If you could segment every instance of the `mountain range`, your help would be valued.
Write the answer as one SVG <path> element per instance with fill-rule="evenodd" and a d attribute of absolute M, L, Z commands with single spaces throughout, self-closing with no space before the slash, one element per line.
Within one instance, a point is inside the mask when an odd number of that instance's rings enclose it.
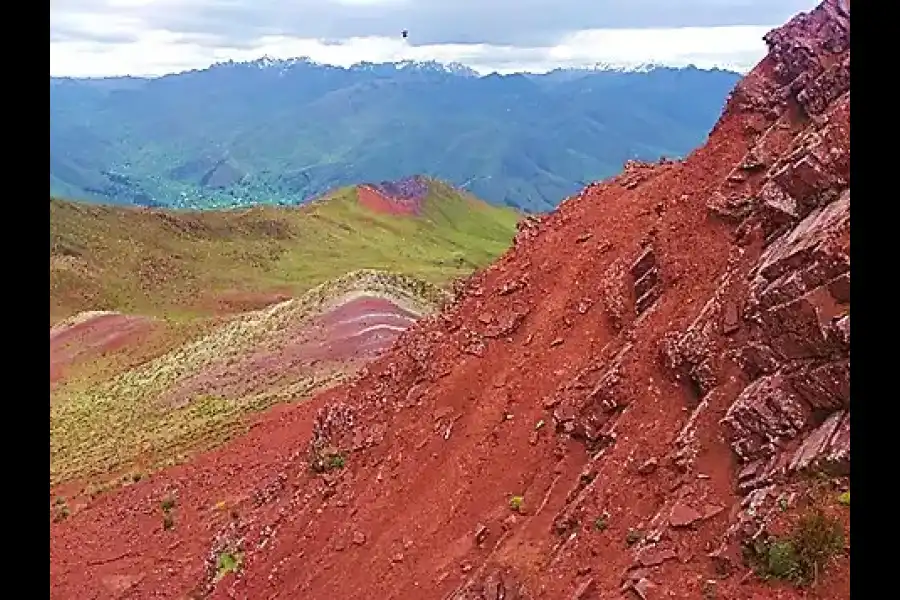
<path fill-rule="evenodd" d="M 202 209 L 258 204 L 299 204 L 340 186 L 423 174 L 438 177 L 491 202 L 531 211 L 547 211 L 588 183 L 617 173 L 626 160 L 682 156 L 703 142 L 740 75 L 729 71 L 649 66 L 628 70 L 603 67 L 580 70 L 558 70 L 543 74 L 479 75 L 463 65 L 409 62 L 380 64 L 362 63 L 346 68 L 318 64 L 306 59 L 284 60 L 265 58 L 250 62 L 226 62 L 203 69 L 156 78 L 50 79 L 50 194 L 119 204 Z"/>

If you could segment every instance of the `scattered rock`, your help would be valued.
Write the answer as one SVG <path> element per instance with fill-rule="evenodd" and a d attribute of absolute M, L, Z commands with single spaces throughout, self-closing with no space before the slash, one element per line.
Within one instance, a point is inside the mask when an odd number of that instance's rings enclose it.
<path fill-rule="evenodd" d="M 576 589 L 572 597 L 572 600 L 596 600 L 597 596 L 597 589 L 594 580 L 591 578 L 581 583 Z"/>
<path fill-rule="evenodd" d="M 672 527 L 679 528 L 687 527 L 702 519 L 701 513 L 681 502 L 676 502 L 670 512 L 669 523 Z"/>
<path fill-rule="evenodd" d="M 649 475 L 656 471 L 658 467 L 658 458 L 652 457 L 639 466 L 638 473 L 642 475 Z"/>
<path fill-rule="evenodd" d="M 476 544 L 480 544 L 484 542 L 489 532 L 487 527 L 483 524 L 479 524 L 476 528 L 475 533 L 475 538 Z"/>
<path fill-rule="evenodd" d="M 657 593 L 658 589 L 658 586 L 645 577 L 635 582 L 631 589 L 640 600 L 654 600 L 661 596 Z"/>
<path fill-rule="evenodd" d="M 672 549 L 659 549 L 661 548 L 651 546 L 643 549 L 638 555 L 637 560 L 639 565 L 643 567 L 652 567 L 657 566 L 668 560 L 672 560 L 677 558 L 677 554 Z"/>
<path fill-rule="evenodd" d="M 736 332 L 740 327 L 739 315 L 737 306 L 732 303 L 727 303 L 723 310 L 723 332 L 726 336 Z"/>

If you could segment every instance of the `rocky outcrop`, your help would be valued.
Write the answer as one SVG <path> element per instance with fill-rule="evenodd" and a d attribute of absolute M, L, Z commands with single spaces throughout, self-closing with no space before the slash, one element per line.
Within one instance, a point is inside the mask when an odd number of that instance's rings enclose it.
<path fill-rule="evenodd" d="M 721 351 L 742 369 L 746 382 L 721 419 L 730 444 L 741 465 L 737 477 L 738 491 L 747 497 L 719 555 L 725 555 L 728 544 L 760 534 L 772 513 L 774 501 L 799 472 L 813 470 L 849 476 L 850 454 L 850 362 L 849 349 L 850 289 L 849 2 L 829 1 L 766 36 L 770 49 L 768 64 L 775 76 L 763 85 L 752 79 L 738 87 L 740 109 L 761 111 L 772 121 L 739 167 L 746 175 L 729 178 L 707 204 L 714 214 L 736 224 L 743 245 L 751 244 L 756 231 L 764 248 L 744 279 L 750 280 L 743 290 L 728 291 L 723 284 L 719 291 L 744 307 L 739 319 L 733 308 L 723 307 L 723 335 L 741 330 L 735 340 L 713 342 L 704 351 L 697 339 L 714 329 L 711 314 L 674 339 L 683 346 L 696 351 L 668 352 L 697 370 Z"/>

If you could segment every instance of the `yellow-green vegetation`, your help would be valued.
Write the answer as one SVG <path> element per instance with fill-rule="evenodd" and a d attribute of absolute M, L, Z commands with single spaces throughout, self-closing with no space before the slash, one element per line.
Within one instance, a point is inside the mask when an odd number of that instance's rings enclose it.
<path fill-rule="evenodd" d="M 784 536 L 758 540 L 749 550 L 749 560 L 755 567 L 758 574 L 765 578 L 787 580 L 799 585 L 808 585 L 816 581 L 829 559 L 841 551 L 844 543 L 843 530 L 839 521 L 827 515 L 820 509 L 811 509 L 802 515 L 789 534 Z"/>
<path fill-rule="evenodd" d="M 838 503 L 844 506 L 850 507 L 850 491 L 846 491 L 838 496 Z"/>
<path fill-rule="evenodd" d="M 180 212 L 76 203 L 50 198 L 50 289 L 51 323 L 85 310 L 110 310 L 156 316 L 185 317 L 214 313 L 213 300 L 220 294 L 234 292 L 300 294 L 324 282 L 358 269 L 379 269 L 412 276 L 440 285 L 490 262 L 510 245 L 519 215 L 511 209 L 492 206 L 440 182 L 431 180 L 421 216 L 378 214 L 359 204 L 356 188 L 343 188 L 310 205 L 295 208 L 265 207 L 231 211 Z"/>
<path fill-rule="evenodd" d="M 239 552 L 221 552 L 217 559 L 215 581 L 218 581 L 230 573 L 235 573 L 239 571 L 243 562 L 243 555 Z"/>
<path fill-rule="evenodd" d="M 76 478 L 111 477 L 134 464 L 139 457 L 147 470 L 182 461 L 190 452 L 225 440 L 241 427 L 241 416 L 281 402 L 304 398 L 346 378 L 341 370 L 329 369 L 286 380 L 271 380 L 254 374 L 252 392 L 236 397 L 213 393 L 191 396 L 188 401 L 174 402 L 170 399 L 184 380 L 216 365 L 232 365 L 249 352 L 262 348 L 278 349 L 290 334 L 289 327 L 299 326 L 335 305 L 362 294 L 385 297 L 417 315 L 428 314 L 449 298 L 449 294 L 437 286 L 411 277 L 363 269 L 318 286 L 297 298 L 229 319 L 204 336 L 102 382 L 85 379 L 70 381 L 52 392 L 50 411 L 50 485 Z"/>
<path fill-rule="evenodd" d="M 511 510 L 516 512 L 520 512 L 524 505 L 524 497 L 520 495 L 510 497 L 509 504 Z"/>

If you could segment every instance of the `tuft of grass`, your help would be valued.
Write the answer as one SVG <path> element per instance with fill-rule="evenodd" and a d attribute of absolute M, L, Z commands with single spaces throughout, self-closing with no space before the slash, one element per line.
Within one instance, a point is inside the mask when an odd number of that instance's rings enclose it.
<path fill-rule="evenodd" d="M 839 495 L 837 499 L 838 503 L 844 506 L 850 507 L 850 490 Z"/>
<path fill-rule="evenodd" d="M 514 495 L 509 500 L 509 506 L 512 511 L 516 512 L 520 512 L 524 506 L 524 496 L 518 495 Z"/>
<path fill-rule="evenodd" d="M 597 531 L 604 531 L 607 529 L 609 516 L 608 513 L 605 513 L 595 519 L 594 524 L 594 529 Z"/>
<path fill-rule="evenodd" d="M 842 550 L 844 541 L 841 524 L 836 519 L 829 517 L 820 509 L 814 509 L 803 514 L 788 536 L 772 538 L 758 543 L 751 548 L 750 560 L 754 565 L 758 574 L 763 577 L 790 581 L 801 586 L 808 585 L 815 582 L 828 560 Z"/>
<path fill-rule="evenodd" d="M 174 528 L 175 523 L 172 511 L 176 505 L 176 500 L 171 496 L 166 496 L 161 502 L 161 507 L 163 514 L 163 530 L 169 530 Z"/>
<path fill-rule="evenodd" d="M 343 468 L 346 463 L 346 457 L 341 451 L 335 448 L 327 447 L 310 452 L 310 466 L 313 471 L 320 473 Z"/>
<path fill-rule="evenodd" d="M 70 515 L 70 510 L 67 504 L 63 501 L 62 503 L 58 503 L 54 505 L 52 512 L 53 516 L 53 521 L 57 523 L 61 522 L 67 519 Z"/>
<path fill-rule="evenodd" d="M 640 530 L 636 529 L 629 529 L 626 535 L 625 541 L 628 546 L 632 546 L 636 544 L 641 541 L 644 537 L 644 533 Z"/>
<path fill-rule="evenodd" d="M 243 554 L 239 552 L 223 552 L 218 555 L 216 570 L 215 581 L 218 581 L 230 573 L 236 573 L 241 569 L 243 561 Z"/>

